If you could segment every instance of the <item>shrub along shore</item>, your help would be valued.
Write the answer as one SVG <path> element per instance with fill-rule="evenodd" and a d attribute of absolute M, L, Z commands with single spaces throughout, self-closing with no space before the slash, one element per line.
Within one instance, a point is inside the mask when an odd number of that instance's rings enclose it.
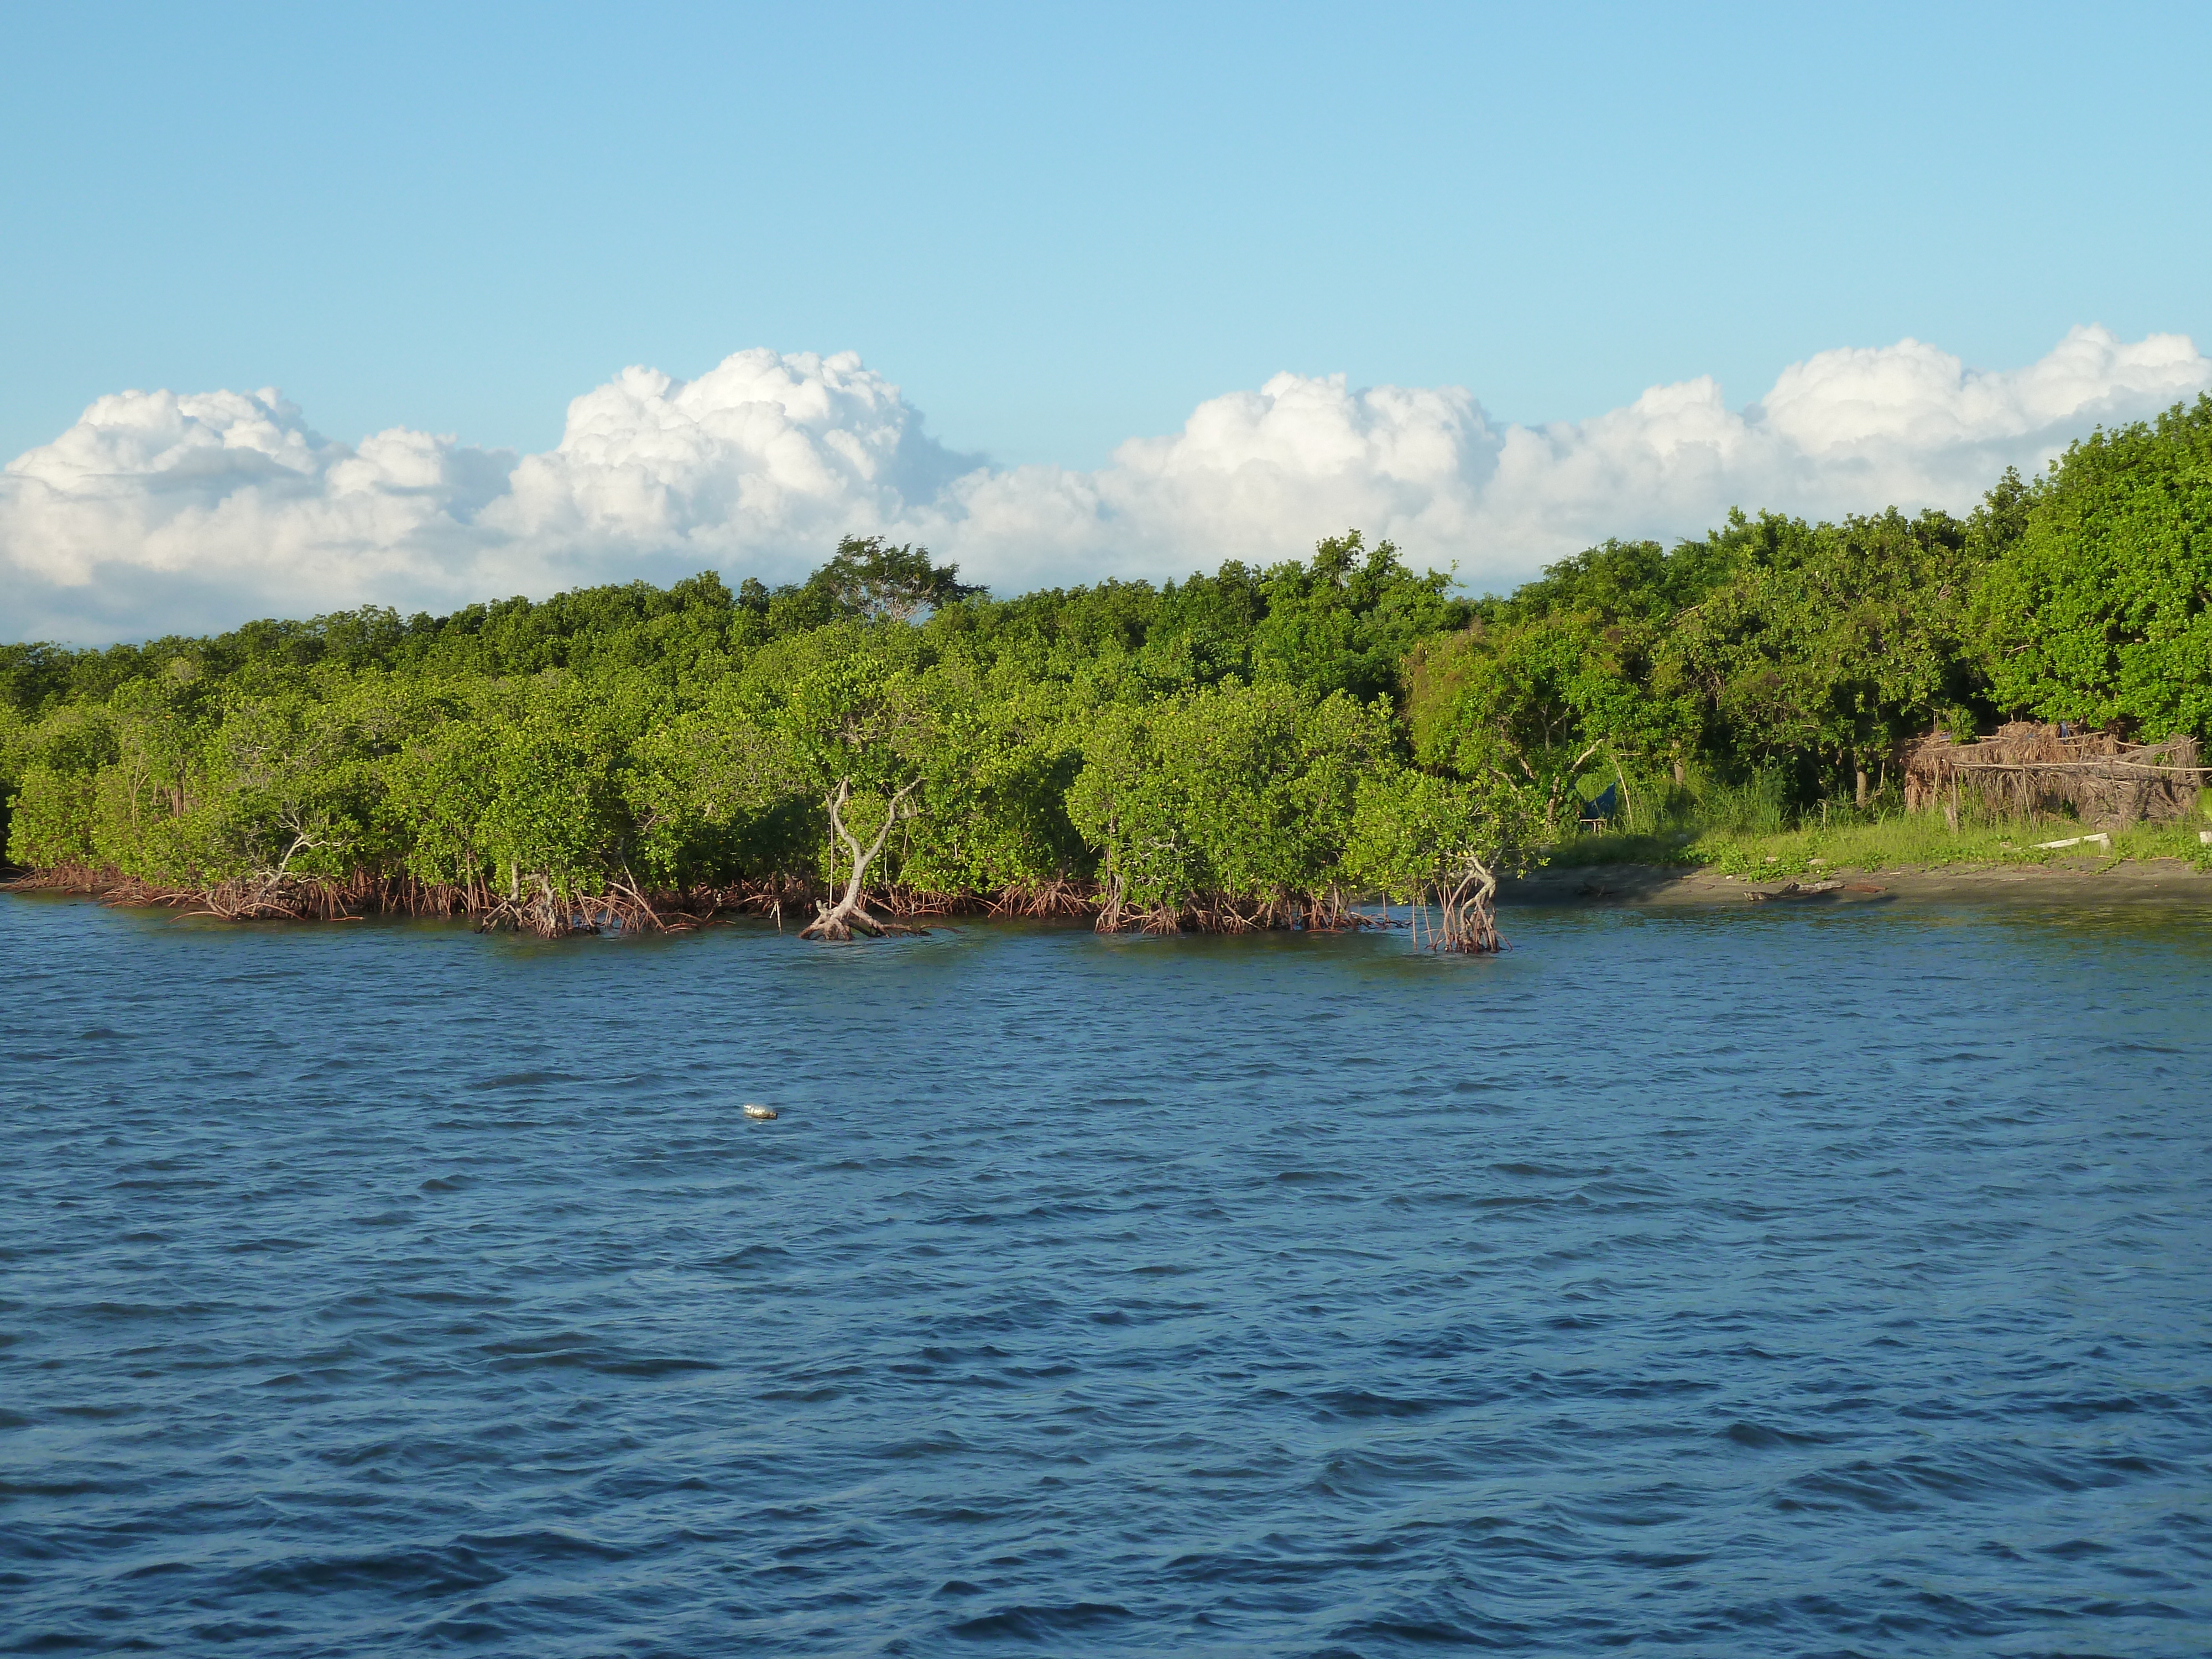
<path fill-rule="evenodd" d="M 1099 927 L 1218 930 L 1364 926 L 1356 899 L 1424 902 L 1444 947 L 1493 949 L 1495 879 L 1549 857 L 1723 860 L 1761 836 L 1946 836 L 1961 854 L 1990 826 L 1903 811 L 1899 755 L 1931 729 L 1966 736 L 2012 717 L 2066 721 L 2140 738 L 2212 737 L 2212 398 L 2142 424 L 2094 435 L 2032 481 L 2008 472 L 1967 518 L 1892 512 L 1820 525 L 1765 513 L 1673 546 L 1608 541 L 1504 597 L 1471 600 L 1353 532 L 1275 567 L 992 598 L 917 549 L 850 539 L 807 581 L 774 590 L 704 574 L 664 590 L 634 583 L 409 617 L 374 609 L 102 649 L 0 647 L 0 785 L 9 858 L 33 880 L 244 917 L 412 910 L 534 929 L 682 925 L 736 908 L 836 938 L 947 913 L 1085 915 Z M 1577 838 L 1577 822 L 1602 809 L 1613 834 Z"/>

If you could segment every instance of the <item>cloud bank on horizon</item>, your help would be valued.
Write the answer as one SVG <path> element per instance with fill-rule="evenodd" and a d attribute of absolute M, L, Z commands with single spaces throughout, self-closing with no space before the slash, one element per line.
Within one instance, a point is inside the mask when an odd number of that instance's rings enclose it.
<path fill-rule="evenodd" d="M 558 447 L 524 457 L 399 428 L 348 445 L 323 438 L 278 392 L 122 392 L 99 398 L 69 430 L 0 471 L 0 636 L 86 642 L 223 629 L 258 616 L 301 617 L 374 603 L 409 611 L 641 576 L 662 582 L 704 568 L 790 580 L 820 563 L 845 533 L 920 541 L 1000 592 L 1121 577 L 1176 578 L 1232 557 L 1271 563 L 1351 526 L 1396 540 L 1416 565 L 1455 566 L 1470 588 L 1500 588 L 1606 537 L 1670 538 L 1703 532 L 1737 504 L 1823 518 L 1896 506 L 1966 510 L 2009 465 L 2034 469 L 2095 426 L 2136 420 L 2212 386 L 2212 362 L 2179 334 L 2123 343 L 2102 327 L 2080 327 L 2027 368 L 1984 372 L 1920 342 L 1823 352 L 1785 369 L 1762 398 L 1732 410 L 1711 377 L 1651 388 L 1630 404 L 1586 420 L 1535 427 L 1494 422 L 1465 388 L 1348 387 L 1345 377 L 1285 374 L 1200 404 L 1177 434 L 1127 441 L 1101 470 L 992 466 L 929 438 L 921 412 L 856 356 L 743 350 L 690 382 L 635 367 L 573 401 Z"/>

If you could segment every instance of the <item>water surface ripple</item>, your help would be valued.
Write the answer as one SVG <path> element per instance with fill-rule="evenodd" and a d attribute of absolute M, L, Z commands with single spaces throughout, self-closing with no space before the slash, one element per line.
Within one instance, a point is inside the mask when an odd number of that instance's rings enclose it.
<path fill-rule="evenodd" d="M 1510 915 L 1516 951 L 1492 962 L 1418 957 L 1401 937 L 1104 941 L 1079 930 L 969 927 L 888 945 L 818 947 L 753 929 L 549 946 L 422 924 L 241 928 L 17 898 L 0 921 L 0 1650 L 332 1655 L 452 1649 L 524 1656 L 1048 1652 L 1381 1656 L 1463 1647 L 1553 1654 L 2198 1654 L 2212 1650 L 2211 948 L 2199 919 L 1984 910 Z"/>

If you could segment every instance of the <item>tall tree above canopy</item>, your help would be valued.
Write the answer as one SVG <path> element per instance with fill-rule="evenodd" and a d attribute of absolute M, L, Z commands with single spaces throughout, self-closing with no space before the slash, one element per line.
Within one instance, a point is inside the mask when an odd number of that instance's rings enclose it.
<path fill-rule="evenodd" d="M 850 617 L 868 621 L 911 622 L 925 611 L 940 609 L 984 592 L 981 586 L 959 583 L 957 563 L 934 564 L 927 548 L 913 544 L 889 545 L 882 537 L 848 537 L 841 541 L 833 557 L 812 575 L 799 591 L 803 598 L 822 603 L 828 613 L 819 620 Z"/>

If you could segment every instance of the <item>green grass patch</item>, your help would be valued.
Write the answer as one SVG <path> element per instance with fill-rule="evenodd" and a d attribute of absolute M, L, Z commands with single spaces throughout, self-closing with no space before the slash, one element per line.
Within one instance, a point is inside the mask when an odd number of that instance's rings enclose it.
<path fill-rule="evenodd" d="M 1626 864 L 1704 866 L 1744 877 L 1797 879 L 1833 872 L 2011 865 L 2093 866 L 2118 861 L 2172 859 L 2212 872 L 2212 848 L 2199 842 L 2199 830 L 2212 823 L 2144 824 L 2111 832 L 2111 847 L 2090 841 L 2057 850 L 2039 844 L 2094 832 L 2063 820 L 1996 819 L 1966 822 L 1953 831 L 1940 811 L 1890 815 L 1873 822 L 1812 825 L 1765 833 L 1691 826 L 1644 834 L 1614 833 L 1583 836 L 1550 848 L 1546 862 L 1555 868 Z"/>

